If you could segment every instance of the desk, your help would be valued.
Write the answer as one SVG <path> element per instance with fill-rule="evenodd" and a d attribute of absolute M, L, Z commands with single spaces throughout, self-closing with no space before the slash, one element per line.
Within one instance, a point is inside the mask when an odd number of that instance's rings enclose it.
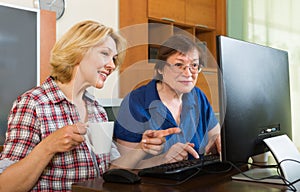
<path fill-rule="evenodd" d="M 231 175 L 235 174 L 237 173 L 233 170 L 225 174 L 217 174 L 203 175 L 197 176 L 184 183 L 177 185 L 169 186 L 165 185 L 153 184 L 148 183 L 152 183 L 176 184 L 176 181 L 159 179 L 154 178 L 150 178 L 142 177 L 142 184 L 129 184 L 107 183 L 102 180 L 102 178 L 98 178 L 93 180 L 89 180 L 85 182 L 73 184 L 72 191 L 77 192 L 98 192 L 102 191 L 109 192 L 120 192 L 118 191 L 126 192 L 139 191 L 146 192 L 179 191 L 205 191 L 224 192 L 228 191 L 233 192 L 250 191 L 271 192 L 288 191 L 286 186 L 280 185 L 260 183 L 253 182 L 239 181 L 231 180 Z M 298 182 L 296 186 L 299 191 L 300 189 L 300 182 Z"/>

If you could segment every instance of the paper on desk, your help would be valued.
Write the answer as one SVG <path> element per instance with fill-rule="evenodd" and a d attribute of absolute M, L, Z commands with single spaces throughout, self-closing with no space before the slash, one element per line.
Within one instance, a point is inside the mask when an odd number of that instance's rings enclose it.
<path fill-rule="evenodd" d="M 281 162 L 280 166 L 282 173 L 286 180 L 290 182 L 292 182 L 300 178 L 300 154 L 298 150 L 294 144 L 287 135 L 280 135 L 282 136 L 278 136 L 270 138 L 264 139 L 264 141 L 272 152 L 274 156 L 274 157 L 277 161 L 279 164 Z M 293 160 L 288 160 L 291 159 Z M 294 160 L 296 161 L 291 161 Z M 297 161 L 299 162 L 294 162 Z"/>

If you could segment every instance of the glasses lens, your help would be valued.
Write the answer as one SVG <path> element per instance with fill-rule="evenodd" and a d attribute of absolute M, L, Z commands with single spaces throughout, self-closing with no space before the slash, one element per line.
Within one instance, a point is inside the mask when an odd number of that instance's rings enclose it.
<path fill-rule="evenodd" d="M 190 66 L 189 64 L 190 71 L 193 73 L 197 73 L 199 69 L 199 64 L 191 64 Z"/>
<path fill-rule="evenodd" d="M 185 71 L 187 67 L 188 67 L 191 73 L 196 74 L 194 73 L 198 73 L 202 70 L 202 66 L 199 64 L 193 64 L 185 65 L 181 63 L 171 64 L 167 63 L 167 64 L 173 71 L 177 73 L 181 73 Z"/>

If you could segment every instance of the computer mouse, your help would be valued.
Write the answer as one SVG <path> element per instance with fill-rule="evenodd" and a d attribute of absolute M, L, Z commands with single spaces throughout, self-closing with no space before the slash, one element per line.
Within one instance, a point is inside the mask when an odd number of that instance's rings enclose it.
<path fill-rule="evenodd" d="M 121 183 L 125 183 L 130 184 L 139 183 L 141 180 L 141 178 L 136 174 L 126 169 L 116 168 L 114 169 L 110 169 L 106 171 L 103 175 L 103 178 L 105 182 Z"/>

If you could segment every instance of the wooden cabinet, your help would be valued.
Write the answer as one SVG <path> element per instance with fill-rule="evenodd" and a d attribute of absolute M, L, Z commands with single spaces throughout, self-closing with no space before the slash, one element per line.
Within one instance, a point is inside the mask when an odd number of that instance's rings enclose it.
<path fill-rule="evenodd" d="M 206 68 L 199 74 L 197 86 L 204 91 L 212 105 L 215 112 L 219 112 L 218 91 L 218 66 L 216 62 L 216 35 L 226 35 L 226 0 L 135 0 L 119 0 L 120 15 L 119 16 L 120 30 L 122 34 L 128 41 L 129 47 L 126 54 L 126 58 L 124 63 L 120 68 L 120 90 L 119 94 L 122 98 L 133 89 L 151 80 L 153 76 L 153 68 L 158 47 L 163 42 L 171 35 L 181 33 L 193 36 L 194 39 L 200 42 L 204 49 L 206 54 L 205 58 L 206 64 Z"/>
<path fill-rule="evenodd" d="M 150 18 L 154 18 L 169 21 L 181 23 L 184 23 L 185 21 L 185 0 L 148 0 L 148 17 Z"/>
<path fill-rule="evenodd" d="M 192 25 L 201 27 L 205 28 L 214 29 L 216 28 L 216 0 L 186 0 L 186 7 L 185 5 L 186 11 L 186 18 L 185 23 Z"/>
<path fill-rule="evenodd" d="M 207 28 L 216 28 L 216 0 L 163 0 L 165 1 L 159 0 L 148 0 L 148 17 L 154 19 L 158 19 L 173 22 L 184 24 L 188 24 L 196 26 L 201 26 Z"/>

